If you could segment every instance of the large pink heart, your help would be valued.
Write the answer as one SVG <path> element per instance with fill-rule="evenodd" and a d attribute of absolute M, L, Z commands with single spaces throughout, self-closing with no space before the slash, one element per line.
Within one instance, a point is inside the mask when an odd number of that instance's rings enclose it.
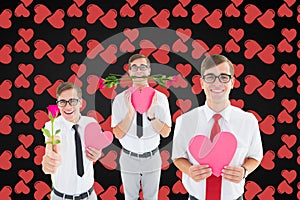
<path fill-rule="evenodd" d="M 96 122 L 90 122 L 86 127 L 84 133 L 84 140 L 86 147 L 92 147 L 99 150 L 104 148 L 111 144 L 113 140 L 113 134 L 109 131 L 102 132 L 100 125 Z"/>
<path fill-rule="evenodd" d="M 155 93 L 155 90 L 151 87 L 146 87 L 141 90 L 137 89 L 132 92 L 131 96 L 131 100 L 132 104 L 136 111 L 142 114 L 148 110 L 152 102 L 153 97 Z"/>
<path fill-rule="evenodd" d="M 198 163 L 202 165 L 207 164 L 212 168 L 212 172 L 215 176 L 220 177 L 222 169 L 230 163 L 235 153 L 237 146 L 237 141 L 235 137 L 232 133 L 228 132 L 219 132 L 214 138 L 212 143 L 210 139 L 203 135 L 198 135 L 192 138 L 189 144 L 189 150 L 191 154 Z"/>

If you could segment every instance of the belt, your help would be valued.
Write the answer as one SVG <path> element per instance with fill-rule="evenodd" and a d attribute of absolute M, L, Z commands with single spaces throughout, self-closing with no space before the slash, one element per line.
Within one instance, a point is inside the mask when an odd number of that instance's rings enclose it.
<path fill-rule="evenodd" d="M 58 191 L 54 188 L 53 189 L 54 194 L 58 196 L 66 199 L 70 199 L 79 200 L 87 198 L 92 193 L 94 189 L 93 185 L 88 191 L 78 195 L 69 195 L 62 193 Z"/>
<path fill-rule="evenodd" d="M 154 150 L 140 154 L 132 152 L 124 148 L 123 147 L 123 152 L 129 155 L 130 156 L 136 157 L 139 158 L 147 158 L 152 156 L 158 151 L 158 147 L 154 149 Z"/>
<path fill-rule="evenodd" d="M 189 195 L 189 200 L 199 200 L 193 196 Z M 240 196 L 240 197 L 235 200 L 243 200 L 243 196 Z"/>

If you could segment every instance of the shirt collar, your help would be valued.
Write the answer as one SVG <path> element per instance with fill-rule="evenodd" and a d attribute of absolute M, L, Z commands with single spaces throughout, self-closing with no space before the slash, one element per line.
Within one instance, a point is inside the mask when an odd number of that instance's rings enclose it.
<path fill-rule="evenodd" d="M 73 122 L 70 122 L 66 120 L 66 119 L 62 117 L 62 119 L 65 125 L 68 129 L 72 129 L 73 125 L 78 124 L 80 124 L 81 118 L 82 120 L 81 114 L 80 117 L 77 123 L 74 124 Z"/>
<path fill-rule="evenodd" d="M 209 108 L 207 104 L 207 102 L 205 102 L 204 108 L 204 112 L 207 122 L 212 118 L 215 113 L 216 115 L 216 112 Z M 232 112 L 232 106 L 230 105 L 228 106 L 218 114 L 221 114 L 222 115 L 222 119 L 223 118 L 228 122 L 230 118 L 231 110 Z"/>

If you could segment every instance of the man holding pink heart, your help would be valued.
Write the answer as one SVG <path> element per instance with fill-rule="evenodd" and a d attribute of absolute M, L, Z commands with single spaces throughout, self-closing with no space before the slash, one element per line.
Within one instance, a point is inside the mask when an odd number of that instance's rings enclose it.
<path fill-rule="evenodd" d="M 245 178 L 258 167 L 263 156 L 263 151 L 258 122 L 254 115 L 237 108 L 230 105 L 229 94 L 234 85 L 234 68 L 232 62 L 222 55 L 212 55 L 205 58 L 201 65 L 201 84 L 206 96 L 206 104 L 190 111 L 177 118 L 174 132 L 172 156 L 175 166 L 183 172 L 182 179 L 183 184 L 188 192 L 190 200 L 242 200 L 244 191 Z"/>
<path fill-rule="evenodd" d="M 57 143 L 53 151 L 51 144 L 46 144 L 45 154 L 42 161 L 42 168 L 44 173 L 53 175 L 52 176 L 53 187 L 51 195 L 51 200 L 74 199 L 83 200 L 81 199 L 98 200 L 93 186 L 94 182 L 94 176 L 93 163 L 99 159 L 101 155 L 101 149 L 86 147 L 84 140 L 85 128 L 92 123 L 100 124 L 93 118 L 80 115 L 80 109 L 82 106 L 82 92 L 80 88 L 74 84 L 69 82 L 65 82 L 58 86 L 56 91 L 57 99 L 57 104 L 61 114 L 54 122 L 55 129 L 60 129 L 60 133 L 55 136 L 55 139 L 60 139 L 60 144 Z M 46 129 L 50 130 L 52 125 L 48 121 L 45 125 Z M 49 140 L 46 136 L 46 141 Z"/>
<path fill-rule="evenodd" d="M 161 170 L 161 159 L 158 147 L 160 143 L 160 136 L 165 137 L 169 135 L 171 128 L 171 118 L 168 101 L 167 97 L 162 93 L 149 87 L 147 76 L 149 76 L 151 71 L 149 59 L 143 55 L 139 54 L 135 54 L 129 58 L 129 76 L 134 77 L 132 87 L 117 95 L 112 105 L 112 126 L 115 137 L 118 138 L 122 146 L 122 151 L 120 159 L 121 176 L 124 188 L 125 200 L 137 200 L 139 197 L 140 186 L 142 186 L 144 200 L 157 200 Z"/>

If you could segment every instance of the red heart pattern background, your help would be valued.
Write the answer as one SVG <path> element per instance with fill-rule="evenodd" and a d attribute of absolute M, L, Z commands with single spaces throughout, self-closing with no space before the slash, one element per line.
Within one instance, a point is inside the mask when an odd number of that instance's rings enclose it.
<path fill-rule="evenodd" d="M 149 56 L 152 63 L 159 64 L 152 69 L 159 73 L 170 73 L 165 69 L 171 69 L 170 75 L 176 75 L 179 80 L 167 89 L 159 86 L 154 82 L 150 82 L 151 86 L 166 94 L 169 99 L 173 124 L 178 116 L 204 103 L 204 96 L 199 80 L 198 66 L 203 57 L 208 54 L 219 53 L 226 55 L 233 61 L 237 80 L 231 94 L 231 104 L 254 114 L 258 120 L 264 147 L 264 156 L 259 168 L 247 178 L 244 197 L 248 200 L 255 199 L 267 200 L 272 199 L 300 199 L 300 183 L 299 179 L 300 151 L 299 139 L 300 121 L 299 99 L 300 89 L 299 61 L 300 57 L 300 3 L 295 0 L 265 1 L 234 0 L 215 3 L 209 1 L 173 0 L 166 3 L 147 2 L 139 0 L 111 1 L 106 0 L 100 1 L 72 0 L 62 1 L 21 0 L 17 1 L 1 1 L 0 6 L 0 136 L 2 143 L 0 147 L 0 199 L 49 199 L 51 188 L 51 179 L 41 171 L 41 160 L 44 153 L 44 137 L 40 131 L 47 119 L 46 106 L 55 102 L 55 89 L 63 81 L 72 81 L 82 87 L 84 99 L 82 113 L 95 118 L 104 130 L 110 131 L 111 113 L 110 109 L 112 98 L 130 83 L 122 83 L 121 88 L 97 89 L 98 76 L 105 76 L 109 73 L 125 73 L 129 66 L 125 64 L 132 53 L 139 52 Z M 95 189 L 99 200 L 124 199 L 122 183 L 120 177 L 118 160 L 120 153 L 120 144 L 115 139 L 112 145 L 104 150 L 101 159 L 94 164 L 95 172 Z M 176 169 L 171 161 L 173 128 L 170 137 L 161 141 L 162 171 L 159 200 L 187 199 L 187 193 L 181 182 L 181 172 Z M 155 36 L 145 34 L 144 27 L 151 27 L 161 31 L 169 31 L 170 37 L 160 40 Z"/>

